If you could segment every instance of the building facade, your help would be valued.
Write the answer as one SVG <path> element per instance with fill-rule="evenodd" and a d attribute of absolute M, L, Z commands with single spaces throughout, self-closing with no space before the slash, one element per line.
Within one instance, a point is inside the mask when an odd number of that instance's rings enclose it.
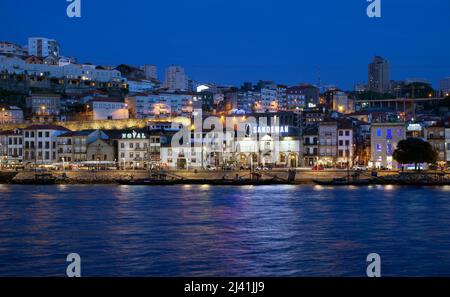
<path fill-rule="evenodd" d="M 399 164 L 393 159 L 393 154 L 397 146 L 400 141 L 406 139 L 406 128 L 404 123 L 387 122 L 389 123 L 372 123 L 371 130 L 371 160 L 369 163 L 369 167 L 380 169 L 380 168 L 393 169 L 399 169 Z"/>
<path fill-rule="evenodd" d="M 58 161 L 58 156 L 57 137 L 62 134 L 68 132 L 68 129 L 60 126 L 46 125 L 34 125 L 28 127 L 23 130 L 23 139 L 24 149 L 23 147 L 24 154 L 23 159 L 25 164 L 50 165 Z"/>
<path fill-rule="evenodd" d="M 47 38 L 39 37 L 30 37 L 32 38 L 28 38 L 28 55 L 33 56 L 42 57 L 53 56 L 58 57 L 60 54 L 59 44 L 56 40 Z"/>
<path fill-rule="evenodd" d="M 369 65 L 368 70 L 368 86 L 369 90 L 380 93 L 388 93 L 390 90 L 390 69 L 389 62 L 385 59 L 376 55 L 373 60 Z"/>

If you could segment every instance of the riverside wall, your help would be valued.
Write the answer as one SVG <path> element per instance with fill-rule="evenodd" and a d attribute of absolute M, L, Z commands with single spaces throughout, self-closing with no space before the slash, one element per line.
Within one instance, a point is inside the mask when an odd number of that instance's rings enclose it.
<path fill-rule="evenodd" d="M 134 179 L 141 179 L 150 178 L 152 174 L 147 171 L 118 171 L 79 171 L 53 172 L 53 176 L 57 177 L 60 183 L 67 184 L 113 184 L 116 180 L 133 178 Z M 189 180 L 203 180 L 232 179 L 239 177 L 245 179 L 250 177 L 250 171 L 166 171 L 168 178 L 183 178 Z M 347 176 L 347 172 L 342 170 L 330 171 L 297 171 L 296 178 L 296 183 L 305 184 L 311 183 L 315 180 L 327 180 Z M 266 171 L 262 172 L 261 179 L 269 179 L 276 177 L 283 179 L 287 179 L 288 175 L 287 170 L 279 171 Z M 16 181 L 33 179 L 36 176 L 34 171 L 18 172 L 13 179 Z M 379 177 L 398 173 L 393 171 L 384 171 L 379 173 Z M 369 177 L 370 173 L 368 172 L 363 175 L 363 178 Z M 355 173 L 350 170 L 350 174 Z"/>

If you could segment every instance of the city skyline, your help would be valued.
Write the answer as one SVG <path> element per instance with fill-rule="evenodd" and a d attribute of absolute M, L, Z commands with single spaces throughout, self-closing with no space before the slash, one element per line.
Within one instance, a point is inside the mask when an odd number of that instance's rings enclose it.
<path fill-rule="evenodd" d="M 154 64 L 158 66 L 160 81 L 165 67 L 174 64 L 183 66 L 190 77 L 200 82 L 214 82 L 227 85 L 239 85 L 246 81 L 271 80 L 292 85 L 304 82 L 317 84 L 320 80 L 323 85 L 337 85 L 349 91 L 357 82 L 367 82 L 367 64 L 376 54 L 385 58 L 391 63 L 391 79 L 398 80 L 414 77 L 425 78 L 436 87 L 441 79 L 449 76 L 448 54 L 450 43 L 442 37 L 449 33 L 448 19 L 445 14 L 450 4 L 435 0 L 424 6 L 417 0 L 404 4 L 383 2 L 383 16 L 379 19 L 370 19 L 365 15 L 366 1 L 355 1 L 338 5 L 329 1 L 319 3 L 297 4 L 275 5 L 273 1 L 261 1 L 259 6 L 253 1 L 235 7 L 231 4 L 227 6 L 223 0 L 212 4 L 197 0 L 198 5 L 175 2 L 169 9 L 167 4 L 155 3 L 153 9 L 148 9 L 150 4 L 141 2 L 139 11 L 132 7 L 122 7 L 114 3 L 82 3 L 82 19 L 70 19 L 65 14 L 66 2 L 43 1 L 26 4 L 27 9 L 19 11 L 8 4 L 2 2 L 2 25 L 14 25 L 14 32 L 3 32 L 1 39 L 24 45 L 29 36 L 45 36 L 60 41 L 62 55 L 79 57 L 79 62 L 91 62 L 96 64 L 116 66 L 123 63 L 133 65 Z M 271 13 L 273 9 L 285 13 L 274 14 L 274 22 L 264 22 L 264 15 Z M 49 27 L 38 21 L 50 15 L 57 26 Z M 120 21 L 109 25 L 107 30 L 100 24 L 109 22 L 108 16 L 116 16 Z M 177 19 L 176 26 L 166 22 L 156 25 L 169 15 Z M 235 14 L 235 22 L 226 22 L 226 16 Z M 146 12 L 155 18 L 149 27 Z M 209 26 L 202 26 L 202 33 L 197 32 L 202 22 L 208 22 Z M 408 26 L 408 20 L 420 17 L 420 21 L 412 22 Z M 162 11 L 161 16 L 150 14 L 156 10 Z M 262 17 L 248 16 L 249 10 Z M 427 36 L 423 40 L 416 36 Z M 33 12 L 43 10 L 38 15 Z M 426 12 L 433 9 L 433 14 Z"/>

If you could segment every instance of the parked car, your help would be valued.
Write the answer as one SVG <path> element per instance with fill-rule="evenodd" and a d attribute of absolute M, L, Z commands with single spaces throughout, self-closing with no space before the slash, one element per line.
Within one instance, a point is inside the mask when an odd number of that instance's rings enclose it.
<path fill-rule="evenodd" d="M 362 165 L 355 165 L 353 168 L 353 170 L 360 171 L 366 171 L 367 169 L 367 167 Z"/>
<path fill-rule="evenodd" d="M 213 171 L 217 170 L 217 167 L 212 165 L 207 165 L 206 168 L 208 170 Z"/>

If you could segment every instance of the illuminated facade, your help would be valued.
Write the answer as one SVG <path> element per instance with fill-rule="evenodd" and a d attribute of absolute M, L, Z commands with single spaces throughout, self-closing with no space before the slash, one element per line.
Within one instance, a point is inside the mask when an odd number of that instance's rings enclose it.
<path fill-rule="evenodd" d="M 397 169 L 399 164 L 393 159 L 393 153 L 397 146 L 400 141 L 406 139 L 406 128 L 404 123 L 388 122 L 390 123 L 373 123 L 371 129 L 371 160 L 369 163 L 369 167 L 376 168 Z"/>

